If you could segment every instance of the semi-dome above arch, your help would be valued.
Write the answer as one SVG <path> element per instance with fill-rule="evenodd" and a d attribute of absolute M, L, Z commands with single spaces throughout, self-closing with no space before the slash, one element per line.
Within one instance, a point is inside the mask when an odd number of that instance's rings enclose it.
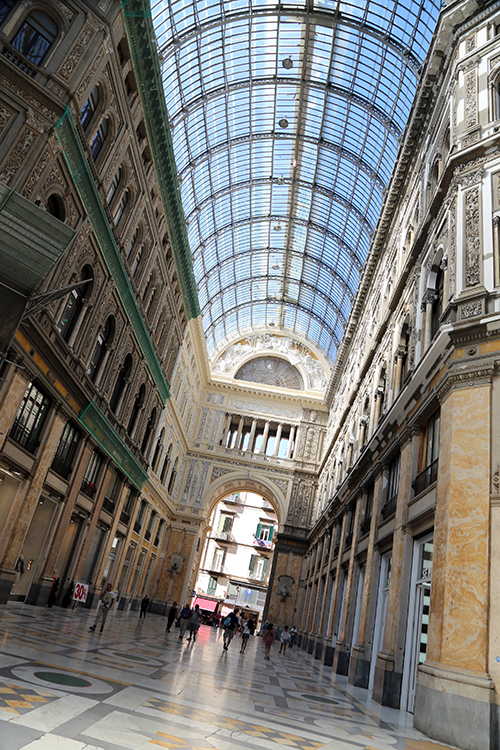
<path fill-rule="evenodd" d="M 163 81 L 181 193 L 209 357 L 227 340 L 269 326 L 314 340 L 332 363 L 336 354 L 367 257 L 371 234 L 374 230 L 438 15 L 440 0 L 308 0 L 286 3 L 270 3 L 265 0 L 152 0 L 152 14 L 163 70 Z"/>
<path fill-rule="evenodd" d="M 243 364 L 235 374 L 235 379 L 253 382 L 260 384 L 270 385 L 275 387 L 290 388 L 298 390 L 304 390 L 304 383 L 301 375 L 297 368 L 284 359 L 274 356 L 254 358 Z"/>

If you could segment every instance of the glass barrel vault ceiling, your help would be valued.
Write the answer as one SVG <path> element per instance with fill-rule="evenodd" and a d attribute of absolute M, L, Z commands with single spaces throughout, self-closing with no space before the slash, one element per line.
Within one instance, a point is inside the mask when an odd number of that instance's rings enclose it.
<path fill-rule="evenodd" d="M 313 339 L 333 362 L 359 281 L 379 212 L 418 82 L 419 73 L 437 21 L 440 1 L 425 0 L 332 2 L 328 0 L 282 3 L 246 0 L 153 0 L 152 8 L 178 173 L 209 355 L 227 338 L 267 325 L 284 328 Z"/>

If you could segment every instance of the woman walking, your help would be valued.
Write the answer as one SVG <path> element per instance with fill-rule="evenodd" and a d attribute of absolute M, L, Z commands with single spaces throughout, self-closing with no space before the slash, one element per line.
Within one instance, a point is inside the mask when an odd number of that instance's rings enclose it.
<path fill-rule="evenodd" d="M 269 623 L 264 633 L 263 637 L 265 649 L 265 659 L 270 660 L 270 649 L 275 640 L 275 632 L 273 628 L 273 624 Z"/>

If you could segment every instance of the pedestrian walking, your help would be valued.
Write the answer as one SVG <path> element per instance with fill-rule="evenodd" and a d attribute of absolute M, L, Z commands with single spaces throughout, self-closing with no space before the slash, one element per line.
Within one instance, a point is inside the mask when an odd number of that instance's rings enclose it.
<path fill-rule="evenodd" d="M 100 599 L 94 624 L 88 629 L 94 632 L 100 620 L 101 622 L 100 632 L 102 632 L 106 621 L 109 610 L 113 607 L 114 602 L 116 598 L 116 595 L 112 588 L 110 582 L 101 592 L 99 599 Z"/>
<path fill-rule="evenodd" d="M 242 642 L 240 650 L 240 654 L 244 653 L 246 649 L 250 635 L 254 636 L 253 635 L 255 631 L 255 625 L 254 621 L 250 618 L 244 622 L 242 636 Z"/>
<path fill-rule="evenodd" d="M 263 637 L 265 649 L 265 659 L 270 660 L 270 649 L 275 640 L 275 632 L 273 628 L 273 623 L 268 623 Z"/>
<path fill-rule="evenodd" d="M 147 594 L 146 593 L 141 602 L 139 619 L 144 618 L 145 620 L 146 614 L 150 604 L 150 600 Z"/>
<path fill-rule="evenodd" d="M 166 632 L 170 632 L 171 630 L 172 625 L 174 622 L 177 616 L 177 602 L 174 601 L 168 613 L 167 620 L 167 625 Z"/>
<path fill-rule="evenodd" d="M 191 617 L 192 611 L 189 605 L 187 603 L 181 611 L 179 619 L 180 621 L 180 628 L 179 639 L 183 639 L 183 637 L 186 631 L 189 621 Z"/>
<path fill-rule="evenodd" d="M 230 612 L 223 622 L 224 630 L 224 634 L 223 639 L 224 641 L 223 650 L 227 651 L 230 644 L 234 636 L 236 627 L 240 624 L 237 616 L 238 610 L 236 609 Z"/>
<path fill-rule="evenodd" d="M 196 642 L 197 632 L 200 626 L 201 614 L 199 610 L 199 606 L 200 605 L 196 604 L 194 609 L 188 622 L 188 629 L 189 633 L 188 642 L 192 640 Z"/>
<path fill-rule="evenodd" d="M 291 637 L 289 647 L 290 645 L 290 650 L 294 645 L 296 641 L 297 635 L 297 630 L 295 626 L 291 626 L 290 633 Z"/>
<path fill-rule="evenodd" d="M 286 649 L 291 639 L 291 634 L 289 631 L 288 626 L 285 626 L 281 634 L 280 639 L 281 643 L 279 653 L 286 654 Z"/>

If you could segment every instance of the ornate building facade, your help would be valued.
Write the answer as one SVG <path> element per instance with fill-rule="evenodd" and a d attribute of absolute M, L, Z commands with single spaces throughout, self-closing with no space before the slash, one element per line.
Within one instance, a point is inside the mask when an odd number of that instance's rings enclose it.
<path fill-rule="evenodd" d="M 500 616 L 498 571 L 500 522 L 498 353 L 500 349 L 500 3 L 458 2 L 442 10 L 376 228 L 361 281 L 334 364 L 310 337 L 273 325 L 227 339 L 209 359 L 189 250 L 153 33 L 141 0 L 120 4 L 112 0 L 3 3 L 0 18 L 0 171 L 2 220 L 22 237 L 24 212 L 52 238 L 64 223 L 66 243 L 37 293 L 61 291 L 24 318 L 3 357 L 0 385 L 0 603 L 15 600 L 44 606 L 55 576 L 60 578 L 59 604 L 73 580 L 89 584 L 88 606 L 93 606 L 103 583 L 113 581 L 120 609 L 135 609 L 146 591 L 158 615 L 194 591 L 213 510 L 228 495 L 245 492 L 260 494 L 275 510 L 278 526 L 264 616 L 280 625 L 296 625 L 300 646 L 357 686 L 371 690 L 379 703 L 414 712 L 415 725 L 433 738 L 472 750 L 494 749 L 499 738 Z M 26 29 L 39 36 L 36 50 L 28 47 Z M 34 265 L 41 250 L 37 244 L 29 257 Z"/>

